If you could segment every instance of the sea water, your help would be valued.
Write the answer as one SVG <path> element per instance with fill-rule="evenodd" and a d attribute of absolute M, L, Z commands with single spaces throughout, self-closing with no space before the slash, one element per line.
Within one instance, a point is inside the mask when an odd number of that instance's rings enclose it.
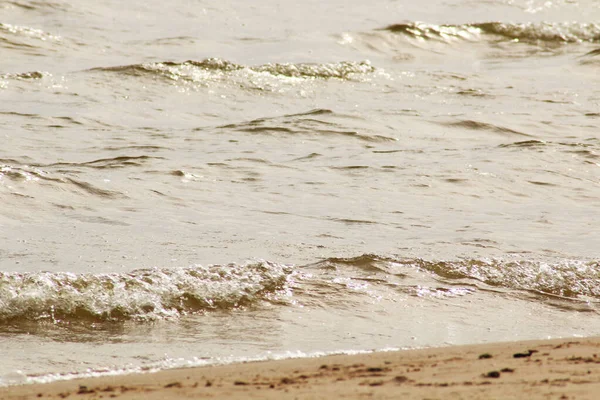
<path fill-rule="evenodd" d="M 597 335 L 600 330 L 600 234 L 600 3 L 590 0 L 361 1 L 249 2 L 213 1 L 15 1 L 0 3 L 0 379 L 2 385 L 254 359 L 514 340 Z"/>

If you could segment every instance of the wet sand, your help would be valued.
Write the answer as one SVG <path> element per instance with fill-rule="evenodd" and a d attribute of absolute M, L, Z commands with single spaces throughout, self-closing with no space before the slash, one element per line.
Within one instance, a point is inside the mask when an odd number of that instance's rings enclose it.
<path fill-rule="evenodd" d="M 316 358 L 294 359 L 171 370 L 155 373 L 84 379 L 41 384 L 9 387 L 0 389 L 0 399 L 50 398 L 93 399 L 103 398 L 136 399 L 205 398 L 258 399 L 392 398 L 447 399 L 596 399 L 600 390 L 600 338 L 584 338 L 500 343 L 375 353 L 356 355 L 339 355 Z"/>

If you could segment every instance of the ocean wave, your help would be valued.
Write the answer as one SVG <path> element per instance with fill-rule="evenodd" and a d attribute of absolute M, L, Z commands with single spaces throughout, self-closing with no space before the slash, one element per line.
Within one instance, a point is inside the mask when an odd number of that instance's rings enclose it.
<path fill-rule="evenodd" d="M 6 79 L 27 80 L 34 80 L 41 79 L 47 76 L 52 76 L 49 73 L 41 71 L 30 71 L 32 72 L 16 73 L 12 73 L 0 74 L 0 79 Z"/>
<path fill-rule="evenodd" d="M 40 71 L 29 71 L 31 72 L 17 73 L 0 73 L 0 89 L 5 89 L 11 86 L 11 81 L 34 81 L 42 79 L 51 76 L 49 73 Z M 2 112 L 1 114 L 6 114 L 6 112 Z"/>
<path fill-rule="evenodd" d="M 15 182 L 22 181 L 38 181 L 41 179 L 46 179 L 47 173 L 41 169 L 36 167 L 22 166 L 15 166 L 7 164 L 0 164 L 0 183 L 4 179 L 8 179 Z M 14 163 L 18 161 L 15 160 L 0 160 L 0 162 L 10 162 Z"/>
<path fill-rule="evenodd" d="M 91 182 L 85 181 L 73 176 L 69 176 L 64 172 L 77 172 L 72 169 L 67 170 L 49 171 L 48 168 L 37 165 L 18 165 L 18 160 L 0 160 L 0 187 L 4 186 L 13 192 L 17 192 L 24 196 L 17 187 L 19 183 L 26 182 L 26 183 L 37 182 L 44 186 L 48 186 L 54 189 L 66 190 L 76 194 L 92 195 L 104 198 L 123 198 L 127 196 L 120 192 L 101 188 Z M 61 167 L 78 165 L 79 166 L 91 166 L 95 168 L 116 168 L 130 164 L 137 164 L 132 162 L 116 161 L 111 165 L 109 160 L 97 160 L 104 163 L 95 165 L 59 163 L 54 165 Z M 13 162 L 10 164 L 3 164 L 2 162 Z"/>
<path fill-rule="evenodd" d="M 37 0 L 14 0 L 7 2 L 10 6 L 18 7 L 24 10 L 31 11 L 39 11 L 46 12 L 49 10 L 70 11 L 70 5 L 67 3 L 49 1 Z"/>
<path fill-rule="evenodd" d="M 133 320 L 144 321 L 177 317 L 188 314 L 216 310 L 224 310 L 251 305 L 263 300 L 276 301 L 277 294 L 286 290 L 291 267 L 264 261 L 256 263 L 203 266 L 193 266 L 185 268 L 162 269 L 158 268 L 137 270 L 129 273 L 85 274 L 46 272 L 24 273 L 0 272 L 0 321 L 41 321 L 74 323 L 84 321 L 104 322 Z"/>
<path fill-rule="evenodd" d="M 451 39 L 477 40 L 482 33 L 480 29 L 472 25 L 443 25 L 429 24 L 421 22 L 413 22 L 411 23 L 403 23 L 390 25 L 379 30 L 394 33 L 417 39 L 434 40 L 441 40 L 445 41 Z"/>
<path fill-rule="evenodd" d="M 296 267 L 264 261 L 244 264 L 216 265 L 166 269 L 159 268 L 136 270 L 129 273 L 85 274 L 46 272 L 24 273 L 0 272 L 0 320 L 8 324 L 49 322 L 68 325 L 91 321 L 97 323 L 135 321 L 139 322 L 178 318 L 186 315 L 256 306 L 264 302 L 289 305 L 296 304 L 320 307 L 326 303 L 335 308 L 351 306 L 363 296 L 378 298 L 394 293 L 420 298 L 446 299 L 472 295 L 480 291 L 499 291 L 509 296 L 532 299 L 536 301 L 547 299 L 552 305 L 569 308 L 568 303 L 593 305 L 600 297 L 600 264 L 596 261 L 561 260 L 553 263 L 528 260 L 472 259 L 441 261 L 364 254 L 358 257 L 344 258 L 327 258 L 313 264 Z"/>
<path fill-rule="evenodd" d="M 600 144 L 596 138 L 591 138 L 582 142 L 577 141 L 569 142 L 565 141 L 561 142 L 553 141 L 529 140 L 507 143 L 499 145 L 500 148 L 504 148 L 516 150 L 531 149 L 536 151 L 565 152 L 581 158 L 584 162 L 595 164 L 600 157 Z"/>
<path fill-rule="evenodd" d="M 572 43 L 591 42 L 600 42 L 600 25 L 593 23 L 581 23 L 575 22 L 553 23 L 547 22 L 535 23 L 531 22 L 521 23 L 490 22 L 455 25 L 439 25 L 420 22 L 411 22 L 391 25 L 381 29 L 382 30 L 404 35 L 411 38 L 418 39 L 446 41 L 456 39 L 473 41 L 495 37 L 520 42 Z"/>
<path fill-rule="evenodd" d="M 45 41 L 47 40 L 58 41 L 62 40 L 60 36 L 51 34 L 43 31 L 42 30 L 29 27 L 9 24 L 4 23 L 0 23 L 0 32 L 7 33 L 11 34 L 16 36 L 29 37 Z"/>
<path fill-rule="evenodd" d="M 285 115 L 277 117 L 266 117 L 244 122 L 224 125 L 217 127 L 217 129 L 222 130 L 234 131 L 251 134 L 272 135 L 308 135 L 320 137 L 325 137 L 329 136 L 353 138 L 369 142 L 377 142 L 396 141 L 395 138 L 384 136 L 376 133 L 370 134 L 368 131 L 359 129 L 352 129 L 340 121 L 351 117 L 326 109 L 315 109 L 304 113 Z"/>
<path fill-rule="evenodd" d="M 221 76 L 239 71 L 257 74 L 266 74 L 277 77 L 309 79 L 336 79 L 349 80 L 358 75 L 362 75 L 374 72 L 375 68 L 367 61 L 359 62 L 345 62 L 316 64 L 304 63 L 272 63 L 255 66 L 246 66 L 217 58 L 209 58 L 201 61 L 191 60 L 179 63 L 175 62 L 156 62 L 112 67 L 94 68 L 89 71 L 103 71 L 135 76 L 148 76 L 161 77 L 175 81 L 183 80 L 187 81 L 200 82 L 204 80 L 217 78 Z"/>
<path fill-rule="evenodd" d="M 524 260 L 505 261 L 492 259 L 490 260 L 470 260 L 433 262 L 421 260 L 415 260 L 414 265 L 429 271 L 443 278 L 456 279 L 470 278 L 483 282 L 491 286 L 530 291 L 553 296 L 584 300 L 588 298 L 600 299 L 600 263 L 596 261 L 587 262 L 574 260 L 566 260 L 552 263 Z"/>
<path fill-rule="evenodd" d="M 163 157 L 158 157 L 152 156 L 143 155 L 139 156 L 120 156 L 109 158 L 98 159 L 90 161 L 78 163 L 72 162 L 59 162 L 45 165 L 45 167 L 81 167 L 99 169 L 113 169 L 144 165 L 147 161 L 157 159 L 163 159 Z"/>
<path fill-rule="evenodd" d="M 496 125 L 489 123 L 482 122 L 471 120 L 462 120 L 454 122 L 441 122 L 440 125 L 458 128 L 479 131 L 486 131 L 508 136 L 524 136 L 528 137 L 533 136 L 522 132 L 521 132 L 502 126 Z"/>
<path fill-rule="evenodd" d="M 600 48 L 598 48 L 587 53 L 580 57 L 580 61 L 579 59 L 580 64 L 585 65 L 599 65 L 600 63 Z"/>
<path fill-rule="evenodd" d="M 45 50 L 56 51 L 55 46 L 63 44 L 63 39 L 59 36 L 37 29 L 25 26 L 21 26 L 3 23 L 0 23 L 0 48 L 19 51 L 29 55 L 39 56 L 45 54 Z"/>
<path fill-rule="evenodd" d="M 343 275 L 345 269 L 354 269 L 362 272 L 370 279 L 377 278 L 386 284 L 405 285 L 409 292 L 415 287 L 422 289 L 432 282 L 409 282 L 405 279 L 418 270 L 429 272 L 436 279 L 446 283 L 458 282 L 476 284 L 480 282 L 490 287 L 511 290 L 533 292 L 537 294 L 577 301 L 600 300 L 600 263 L 596 261 L 562 260 L 551 262 L 517 259 L 513 260 L 491 259 L 469 259 L 449 261 L 442 261 L 408 258 L 387 257 L 371 254 L 366 254 L 353 258 L 329 258 L 310 266 L 309 269 L 328 271 L 325 275 Z M 451 288 L 436 288 L 437 292 L 452 291 Z M 360 274 L 351 275 L 360 278 Z"/>
<path fill-rule="evenodd" d="M 491 23 L 474 24 L 486 34 L 498 35 L 512 40 L 529 42 L 540 41 L 544 42 L 565 43 L 596 42 L 600 41 L 600 25 L 593 23 L 579 23 L 575 22 L 555 23 L 509 23 L 491 22 Z"/>

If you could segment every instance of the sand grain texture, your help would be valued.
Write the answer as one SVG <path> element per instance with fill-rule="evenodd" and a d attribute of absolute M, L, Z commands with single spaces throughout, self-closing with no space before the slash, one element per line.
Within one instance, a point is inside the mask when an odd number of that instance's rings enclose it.
<path fill-rule="evenodd" d="M 259 362 L 163 371 L 158 373 L 84 379 L 41 384 L 0 388 L 0 399 L 62 399 L 138 399 L 205 398 L 256 399 L 317 399 L 350 398 L 398 399 L 595 399 L 600 398 L 600 339 L 595 338 L 516 342 L 375 353 L 359 355 L 340 355 L 315 358 Z"/>

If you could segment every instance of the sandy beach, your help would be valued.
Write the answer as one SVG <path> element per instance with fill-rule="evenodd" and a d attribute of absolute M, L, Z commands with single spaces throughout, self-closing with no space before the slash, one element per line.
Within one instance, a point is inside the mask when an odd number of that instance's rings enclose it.
<path fill-rule="evenodd" d="M 600 338 L 513 342 L 373 353 L 357 355 L 338 355 L 316 358 L 293 359 L 171 370 L 155 373 L 63 381 L 53 383 L 7 387 L 0 389 L 0 399 L 53 398 L 93 399 L 104 398 L 135 399 L 205 398 L 262 399 L 389 398 L 444 399 L 596 399 L 600 390 Z"/>

